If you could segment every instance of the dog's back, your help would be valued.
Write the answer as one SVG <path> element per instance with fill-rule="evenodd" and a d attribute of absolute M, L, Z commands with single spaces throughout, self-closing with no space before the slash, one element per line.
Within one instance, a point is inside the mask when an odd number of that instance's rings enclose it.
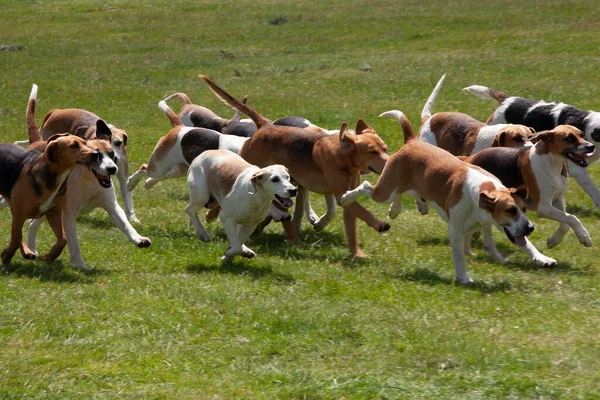
<path fill-rule="evenodd" d="M 511 187 L 516 188 L 524 184 L 521 168 L 519 161 L 524 154 L 530 149 L 518 149 L 503 147 L 490 148 L 485 149 L 465 159 L 466 162 L 480 167 L 497 177 L 507 187 Z"/>

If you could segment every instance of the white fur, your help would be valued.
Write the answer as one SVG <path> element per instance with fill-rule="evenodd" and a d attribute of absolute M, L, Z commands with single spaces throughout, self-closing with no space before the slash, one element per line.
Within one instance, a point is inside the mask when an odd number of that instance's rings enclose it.
<path fill-rule="evenodd" d="M 61 188 L 62 183 L 63 183 L 68 176 L 70 171 L 67 171 L 62 173 L 58 176 L 57 181 L 56 188 L 44 203 L 39 206 L 39 210 L 40 214 L 44 214 L 49 208 L 52 204 L 55 197 L 58 193 Z"/>
<path fill-rule="evenodd" d="M 275 194 L 285 198 L 295 195 L 296 189 L 289 181 L 290 177 L 284 166 L 276 165 L 260 169 L 256 166 L 250 165 L 238 175 L 230 191 L 225 194 L 210 191 L 209 180 L 217 180 L 221 179 L 218 171 L 215 176 L 210 176 L 215 170 L 220 171 L 229 162 L 241 160 L 238 155 L 230 152 L 222 152 L 208 151 L 196 157 L 190 166 L 187 177 L 190 198 L 190 202 L 186 209 L 198 237 L 204 241 L 209 241 L 209 236 L 199 219 L 197 213 L 212 197 L 218 202 L 222 209 L 219 215 L 231 245 L 226 251 L 222 261 L 229 262 L 234 256 L 239 255 L 249 258 L 255 257 L 255 253 L 244 244 L 257 225 L 267 217 Z M 261 183 L 253 184 L 252 179 L 253 175 L 264 173 Z M 277 177 L 279 182 L 272 182 L 271 177 Z"/>

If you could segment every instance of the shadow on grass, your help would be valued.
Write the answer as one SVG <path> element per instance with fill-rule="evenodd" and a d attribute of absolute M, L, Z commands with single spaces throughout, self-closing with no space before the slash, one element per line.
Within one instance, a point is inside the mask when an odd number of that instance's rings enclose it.
<path fill-rule="evenodd" d="M 512 288 L 509 282 L 505 281 L 497 282 L 491 284 L 481 281 L 476 281 L 471 284 L 463 285 L 457 283 L 452 279 L 441 276 L 437 273 L 428 269 L 420 267 L 410 271 L 400 271 L 394 274 L 386 274 L 393 278 L 417 282 L 433 286 L 436 285 L 455 285 L 466 289 L 475 290 L 485 294 L 501 292 L 508 292 Z"/>
<path fill-rule="evenodd" d="M 95 268 L 89 271 L 81 271 L 66 265 L 60 260 L 49 263 L 43 262 L 14 262 L 0 269 L 0 275 L 22 277 L 38 279 L 42 282 L 80 283 L 91 283 L 95 281 L 95 276 L 108 275 L 108 270 Z"/>
<path fill-rule="evenodd" d="M 543 271 L 552 274 L 562 273 L 575 274 L 586 276 L 594 276 L 598 273 L 588 264 L 583 268 L 573 266 L 571 263 L 563 261 L 557 260 L 558 264 L 554 267 L 544 267 L 537 264 L 533 261 L 529 259 L 525 261 L 521 261 L 508 259 L 501 265 L 509 269 L 524 271 Z"/>
<path fill-rule="evenodd" d="M 189 265 L 186 269 L 192 273 L 210 273 L 217 272 L 221 274 L 226 274 L 244 276 L 248 276 L 254 279 L 261 279 L 269 277 L 283 283 L 290 284 L 295 282 L 295 279 L 292 275 L 275 272 L 269 267 L 259 267 L 247 265 L 248 261 L 241 259 L 235 259 L 231 262 L 226 264 L 202 264 L 204 263 Z"/>

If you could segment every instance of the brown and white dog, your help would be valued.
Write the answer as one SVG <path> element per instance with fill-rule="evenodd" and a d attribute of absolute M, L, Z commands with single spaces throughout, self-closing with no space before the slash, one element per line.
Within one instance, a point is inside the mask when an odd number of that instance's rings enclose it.
<path fill-rule="evenodd" d="M 221 133 L 244 137 L 249 137 L 253 135 L 256 130 L 256 126 L 252 121 L 241 121 L 241 113 L 236 111 L 233 118 L 229 119 L 222 118 L 209 109 L 199 105 L 193 104 L 190 99 L 185 93 L 177 92 L 164 99 L 164 102 L 167 103 L 174 98 L 178 98 L 183 103 L 178 116 L 184 126 L 195 127 L 210 129 Z"/>
<path fill-rule="evenodd" d="M 521 125 L 505 124 L 487 125 L 466 114 L 457 112 L 441 112 L 432 114 L 433 107 L 445 78 L 444 74 L 433 90 L 424 107 L 421 114 L 421 126 L 418 136 L 420 140 L 442 148 L 456 156 L 469 156 L 489 147 L 504 147 L 521 148 L 531 146 L 531 142 L 526 139 L 535 131 L 531 128 Z M 389 116 L 386 112 L 380 116 Z"/>
<path fill-rule="evenodd" d="M 477 165 L 494 174 L 506 185 L 515 186 L 525 185 L 529 193 L 528 201 L 531 207 L 537 210 L 537 217 L 552 219 L 560 222 L 559 228 L 547 241 L 548 248 L 552 248 L 560 243 L 571 227 L 580 242 L 587 247 L 592 246 L 592 241 L 588 232 L 576 217 L 567 213 L 564 198 L 568 177 L 565 166 L 565 161 L 570 160 L 583 169 L 589 165 L 589 160 L 595 151 L 595 146 L 583 139 L 583 133 L 578 129 L 569 125 L 560 125 L 551 130 L 540 132 L 530 139 L 536 144 L 532 147 L 520 150 L 505 148 L 492 148 L 484 150 L 464 160 Z M 535 261 L 542 265 L 555 265 L 556 261 L 542 255 L 531 245 L 531 249 L 524 249 Z"/>
<path fill-rule="evenodd" d="M 483 228 L 488 230 L 493 224 L 503 231 L 512 242 L 521 243 L 535 229 L 524 213 L 524 194 L 513 188 L 507 188 L 494 176 L 482 169 L 462 161 L 440 148 L 415 139 L 410 123 L 405 116 L 401 115 L 400 120 L 404 133 L 405 143 L 403 147 L 389 158 L 380 177 L 375 185 L 365 182 L 342 196 L 341 201 L 342 205 L 350 205 L 363 195 L 379 202 L 391 202 L 388 214 L 393 219 L 398 215 L 402 208 L 401 199 L 404 192 L 412 192 L 429 200 L 442 218 L 447 221 L 450 241 L 455 269 L 456 281 L 463 283 L 472 282 L 466 271 L 465 252 L 470 252 L 470 241 L 472 232 Z M 485 244 L 486 249 L 495 259 L 500 255 L 492 242 Z"/>
<path fill-rule="evenodd" d="M 302 128 L 275 125 L 248 106 L 242 103 L 218 86 L 207 77 L 202 76 L 214 93 L 226 103 L 250 117 L 259 129 L 242 147 L 239 154 L 249 163 L 262 167 L 274 164 L 280 164 L 285 166 L 299 186 L 307 190 L 322 194 L 334 194 L 338 202 L 340 198 L 349 188 L 354 188 L 358 184 L 360 171 L 370 170 L 380 174 L 388 157 L 386 145 L 373 129 L 362 120 L 357 121 L 355 136 L 347 133 L 347 124 L 342 124 L 339 135 L 329 135 L 325 133 L 318 133 Z M 356 202 L 344 208 L 344 220 L 348 245 L 353 256 L 365 257 L 358 245 L 356 235 L 356 217 L 360 218 L 375 230 L 381 232 L 389 230 L 389 224 L 379 220 Z M 288 238 L 294 238 L 298 228 L 287 223 Z M 304 207 L 296 206 L 295 220 L 300 222 Z"/>
<path fill-rule="evenodd" d="M 474 85 L 462 89 L 483 99 L 495 99 L 498 103 L 498 107 L 488 120 L 488 124 L 511 123 L 521 123 L 531 127 L 538 131 L 550 130 L 559 125 L 572 125 L 579 129 L 583 132 L 585 140 L 595 145 L 600 144 L 600 112 L 582 110 L 574 106 L 563 103 L 541 101 L 515 96 L 510 96 L 500 91 L 479 85 Z M 568 165 L 569 173 L 585 191 L 592 200 L 595 207 L 600 207 L 600 190 L 591 178 L 587 168 L 579 166 L 577 162 L 569 160 Z M 600 160 L 600 152 L 596 152 L 589 160 L 590 164 Z"/>
<path fill-rule="evenodd" d="M 46 113 L 39 131 L 42 140 L 47 140 L 56 133 L 70 133 L 86 140 L 90 140 L 95 138 L 97 121 L 101 118 L 91 112 L 81 109 L 52 109 Z M 111 143 L 117 158 L 118 171 L 117 175 L 127 217 L 133 222 L 139 222 L 135 214 L 132 197 L 131 193 L 126 189 L 126 185 L 129 169 L 127 147 L 128 137 L 125 131 L 114 126 L 115 125 L 108 124 L 112 134 Z M 35 103 L 37 95 L 37 85 L 32 92 L 30 97 Z"/>
<path fill-rule="evenodd" d="M 186 209 L 199 239 L 208 241 L 209 237 L 197 215 L 198 210 L 214 200 L 220 205 L 221 210 L 219 215 L 231 245 L 225 252 L 222 261 L 227 263 L 235 256 L 240 255 L 247 258 L 253 258 L 256 254 L 244 244 L 259 223 L 264 220 L 270 211 L 272 201 L 276 201 L 286 208 L 293 206 L 292 198 L 298 191 L 290 182 L 290 177 L 285 167 L 281 165 L 272 165 L 261 169 L 249 163 L 233 152 L 225 150 L 207 150 L 193 160 L 188 171 L 188 182 L 190 202 Z"/>
<path fill-rule="evenodd" d="M 89 212 L 94 209 L 100 207 L 107 211 L 115 224 L 137 247 L 148 247 L 151 243 L 148 238 L 140 236 L 127 219 L 126 214 L 117 202 L 114 188 L 110 178 L 118 172 L 117 156 L 111 145 L 112 133 L 108 125 L 100 118 L 96 122 L 95 138 L 86 142 L 87 146 L 98 152 L 99 156 L 97 160 L 88 165 L 78 165 L 72 170 L 67 179 L 66 198 L 63 209 L 63 222 L 72 266 L 84 270 L 88 268 L 82 256 L 77 236 L 76 221 L 78 215 Z M 38 87 L 34 84 L 27 108 L 27 122 L 29 134 L 29 141 L 32 146 L 42 145 L 43 141 L 40 135 L 35 118 L 35 95 Z M 36 238 L 43 219 L 39 218 L 30 222 L 27 238 L 27 245 L 32 252 L 37 254 Z"/>
<path fill-rule="evenodd" d="M 30 218 L 39 218 L 45 215 L 56 237 L 56 242 L 45 256 L 45 260 L 52 261 L 59 256 L 67 243 L 63 227 L 62 214 L 66 190 L 65 182 L 70 172 L 79 164 L 90 164 L 97 161 L 100 155 L 97 151 L 87 146 L 84 139 L 68 134 L 58 134 L 49 138 L 47 142 L 32 146 L 39 150 L 27 150 L 15 144 L 0 144 L 0 193 L 9 204 L 12 214 L 11 237 L 9 245 L 1 253 L 2 262 L 7 265 L 19 248 L 24 259 L 34 259 L 38 256 L 22 242 L 22 228 L 25 221 Z"/>

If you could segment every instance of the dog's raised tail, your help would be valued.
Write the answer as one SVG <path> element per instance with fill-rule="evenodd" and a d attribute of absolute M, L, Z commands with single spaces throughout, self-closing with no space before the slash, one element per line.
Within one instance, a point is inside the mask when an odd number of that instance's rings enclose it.
<path fill-rule="evenodd" d="M 167 104 L 165 100 L 161 100 L 158 104 L 158 106 L 163 112 L 167 117 L 171 123 L 172 127 L 181 126 L 183 125 L 181 121 L 177 115 Z"/>
<path fill-rule="evenodd" d="M 190 99 L 187 95 L 187 94 L 180 92 L 176 92 L 169 96 L 164 99 L 165 102 L 168 102 L 174 98 L 177 98 L 185 105 L 193 104 L 192 103 Z"/>
<path fill-rule="evenodd" d="M 42 139 L 39 133 L 39 129 L 35 117 L 35 111 L 37 98 L 38 86 L 35 84 L 33 84 L 30 94 L 26 111 L 26 121 L 28 132 L 29 144 L 31 144 L 42 140 Z"/>
<path fill-rule="evenodd" d="M 438 96 L 446 76 L 445 73 L 439 80 L 427 100 L 421 113 L 421 123 L 423 123 L 431 117 L 434 104 Z"/>
<path fill-rule="evenodd" d="M 239 111 L 251 118 L 258 128 L 271 123 L 271 121 L 267 119 L 262 116 L 257 112 L 250 107 L 238 100 L 221 88 L 215 83 L 211 79 L 204 75 L 199 76 L 205 81 L 216 96 L 224 102 Z"/>
<path fill-rule="evenodd" d="M 392 111 L 387 111 L 379 115 L 381 117 L 385 117 L 392 118 L 398 121 L 402 128 L 404 136 L 404 143 L 405 143 L 416 138 L 410 122 L 403 112 L 396 110 L 390 110 Z"/>
<path fill-rule="evenodd" d="M 510 96 L 498 90 L 479 85 L 473 85 L 464 88 L 463 91 L 474 95 L 477 97 L 484 99 L 494 99 L 500 104 L 506 99 Z"/>

